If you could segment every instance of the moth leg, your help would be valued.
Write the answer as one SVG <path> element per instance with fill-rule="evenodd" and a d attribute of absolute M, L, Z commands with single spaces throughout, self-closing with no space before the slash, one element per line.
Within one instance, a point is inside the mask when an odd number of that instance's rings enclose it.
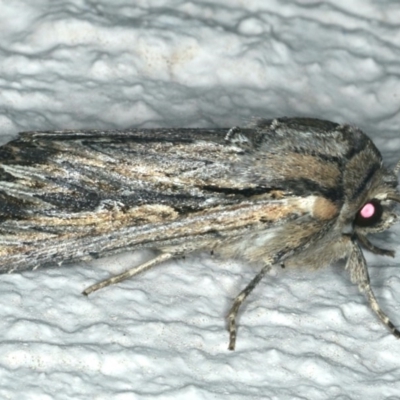
<path fill-rule="evenodd" d="M 374 245 L 368 240 L 366 236 L 361 235 L 357 235 L 357 239 L 361 244 L 362 246 L 371 252 L 378 255 L 394 257 L 395 255 L 395 251 L 380 248 Z"/>
<path fill-rule="evenodd" d="M 120 282 L 136 275 L 151 268 L 152 267 L 158 264 L 168 260 L 174 257 L 175 253 L 162 253 L 154 258 L 140 265 L 133 268 L 127 270 L 120 274 L 107 279 L 97 283 L 89 287 L 82 292 L 86 296 L 100 289 Z"/>
<path fill-rule="evenodd" d="M 365 259 L 360 248 L 357 244 L 353 243 L 353 250 L 347 262 L 346 267 L 350 272 L 351 280 L 354 283 L 358 284 L 359 290 L 365 294 L 370 307 L 376 314 L 380 320 L 396 338 L 400 338 L 400 333 L 386 315 L 381 309 L 371 287 Z"/>
<path fill-rule="evenodd" d="M 366 295 L 371 308 L 378 316 L 378 317 L 381 321 L 389 330 L 396 338 L 400 339 L 400 332 L 393 324 L 387 316 L 381 309 L 373 293 L 369 284 L 364 288 L 364 291 Z"/>
<path fill-rule="evenodd" d="M 227 317 L 229 322 L 229 343 L 228 350 L 235 350 L 236 336 L 237 336 L 236 331 L 236 319 L 239 309 L 243 302 L 253 290 L 261 280 L 267 272 L 271 269 L 271 265 L 265 265 L 262 269 L 253 279 L 240 294 L 236 297 Z"/>

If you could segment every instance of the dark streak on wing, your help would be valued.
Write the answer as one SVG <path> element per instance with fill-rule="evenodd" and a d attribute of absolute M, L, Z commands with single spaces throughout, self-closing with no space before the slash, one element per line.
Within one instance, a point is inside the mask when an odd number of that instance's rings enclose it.
<path fill-rule="evenodd" d="M 299 196 L 304 194 L 311 195 L 323 195 L 327 199 L 335 203 L 340 203 L 343 198 L 343 188 L 339 185 L 336 187 L 327 187 L 321 184 L 310 179 L 302 178 L 297 179 L 289 179 L 278 181 L 273 182 L 273 186 L 277 188 L 277 190 L 284 190 L 293 195 L 297 195 Z"/>
<path fill-rule="evenodd" d="M 228 128 L 210 129 L 193 129 L 187 128 L 173 129 L 162 128 L 160 129 L 131 129 L 110 131 L 92 130 L 77 131 L 73 130 L 25 132 L 20 133 L 21 140 L 28 141 L 43 139 L 47 141 L 82 141 L 85 145 L 91 142 L 96 143 L 121 143 L 132 142 L 155 143 L 159 142 L 182 143 L 182 144 L 200 140 L 211 141 L 223 144 Z"/>
<path fill-rule="evenodd" d="M 238 188 L 220 187 L 209 185 L 205 185 L 201 189 L 211 192 L 218 193 L 222 193 L 226 195 L 242 196 L 245 198 L 247 198 L 260 195 L 267 194 L 272 191 L 271 187 L 260 187 L 242 188 Z M 273 185 L 268 185 L 271 186 Z"/>

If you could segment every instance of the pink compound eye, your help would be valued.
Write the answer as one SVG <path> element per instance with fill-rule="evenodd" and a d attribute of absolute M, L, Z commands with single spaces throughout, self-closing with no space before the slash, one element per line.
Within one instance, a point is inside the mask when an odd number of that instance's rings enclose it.
<path fill-rule="evenodd" d="M 371 203 L 366 203 L 360 211 L 360 216 L 364 218 L 369 218 L 373 216 L 375 212 L 375 206 Z"/>
<path fill-rule="evenodd" d="M 355 224 L 358 226 L 365 227 L 372 226 L 376 224 L 381 221 L 381 219 L 383 212 L 383 208 L 381 204 L 378 200 L 374 199 L 364 204 L 355 217 Z"/>

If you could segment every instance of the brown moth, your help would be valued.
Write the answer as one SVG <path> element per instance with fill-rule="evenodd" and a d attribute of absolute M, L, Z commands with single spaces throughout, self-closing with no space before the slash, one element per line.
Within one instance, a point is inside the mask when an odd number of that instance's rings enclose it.
<path fill-rule="evenodd" d="M 393 251 L 378 248 L 367 239 L 367 235 L 388 229 L 398 219 L 393 210 L 395 202 L 400 202 L 397 173 L 384 167 L 381 155 L 371 140 L 357 128 L 316 119 L 298 118 L 283 118 L 274 120 L 258 120 L 249 127 L 226 129 L 158 129 L 114 131 L 84 130 L 21 133 L 19 137 L 0 148 L 0 272 L 6 273 L 111 255 L 122 251 L 149 248 L 158 252 L 154 259 L 124 273 L 89 287 L 83 293 L 88 294 L 105 286 L 124 280 L 168 259 L 197 251 L 208 250 L 222 257 L 240 258 L 262 269 L 236 298 L 228 315 L 230 336 L 229 349 L 234 350 L 236 337 L 236 318 L 240 305 L 273 265 L 322 267 L 344 258 L 352 281 L 364 292 L 371 308 L 397 338 L 400 334 L 379 307 L 370 285 L 366 263 L 361 247 L 377 254 L 393 256 Z"/>

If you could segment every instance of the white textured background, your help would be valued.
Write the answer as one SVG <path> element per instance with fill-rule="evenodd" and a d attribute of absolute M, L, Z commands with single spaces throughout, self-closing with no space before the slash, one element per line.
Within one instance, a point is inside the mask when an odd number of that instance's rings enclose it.
<path fill-rule="evenodd" d="M 252 116 L 311 116 L 358 125 L 372 137 L 391 166 L 400 158 L 400 3 L 394 0 L 321 1 L 219 0 L 214 1 L 146 0 L 69 0 L 0 0 L 0 132 L 4 141 L 22 130 L 71 128 L 184 127 L 209 127 L 241 125 Z M 146 254 L 129 254 L 88 264 L 0 276 L 0 399 L 9 399 L 253 399 L 374 399 L 400 399 L 400 343 L 381 326 L 340 265 L 313 273 L 305 271 L 279 273 L 266 278 L 250 298 L 241 317 L 237 351 L 227 352 L 227 334 L 224 319 L 232 299 L 255 274 L 250 267 L 237 260 L 217 261 L 204 254 L 165 264 L 135 279 L 104 290 L 86 298 L 80 294 L 86 286 L 140 261 Z M 399 256 L 395 260 L 367 255 L 371 277 L 378 299 L 395 323 L 400 327 L 400 281 Z M 398 227 L 380 238 L 386 247 L 399 248 L 400 232 Z"/>

